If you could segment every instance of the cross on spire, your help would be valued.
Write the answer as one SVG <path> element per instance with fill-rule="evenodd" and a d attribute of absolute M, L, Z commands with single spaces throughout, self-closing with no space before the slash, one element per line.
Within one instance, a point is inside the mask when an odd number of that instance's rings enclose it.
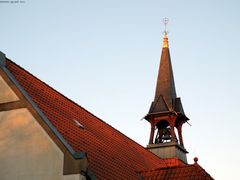
<path fill-rule="evenodd" d="M 167 29 L 167 25 L 169 21 L 169 20 L 166 16 L 164 19 L 163 17 L 163 21 L 162 19 L 164 26 L 164 35 L 167 35 L 168 33 Z"/>
<path fill-rule="evenodd" d="M 164 33 L 163 44 L 163 48 L 168 48 L 168 39 L 167 35 L 168 33 L 167 29 L 167 25 L 169 21 L 169 20 L 166 16 L 164 19 L 163 17 L 163 21 L 162 19 L 164 26 L 164 30 L 163 35 Z"/>

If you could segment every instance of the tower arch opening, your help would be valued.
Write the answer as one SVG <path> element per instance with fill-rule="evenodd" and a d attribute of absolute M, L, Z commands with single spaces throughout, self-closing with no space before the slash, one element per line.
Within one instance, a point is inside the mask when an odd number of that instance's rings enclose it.
<path fill-rule="evenodd" d="M 156 144 L 160 143 L 164 143 L 171 142 L 171 128 L 169 122 L 167 120 L 163 120 L 159 121 L 156 125 L 156 132 L 157 130 L 154 143 Z"/>

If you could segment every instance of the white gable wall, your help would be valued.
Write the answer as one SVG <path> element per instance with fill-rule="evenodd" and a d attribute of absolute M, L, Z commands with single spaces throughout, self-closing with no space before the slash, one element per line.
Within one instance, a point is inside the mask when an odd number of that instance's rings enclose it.
<path fill-rule="evenodd" d="M 21 109 L 17 109 L 8 111 L 4 111 L 0 112 L 0 179 L 3 180 L 63 180 L 63 154 L 61 151 L 48 135 L 45 131 L 39 124 L 29 111 L 25 108 Z M 0 75 L 0 103 L 6 103 L 16 101 L 20 99 L 17 96 L 11 89 Z"/>
<path fill-rule="evenodd" d="M 10 88 L 7 84 L 0 75 L 0 103 L 3 103 L 15 101 L 19 100 L 19 99 L 15 94 Z"/>
<path fill-rule="evenodd" d="M 64 155 L 58 147 L 39 124 L 35 118 L 32 115 L 28 109 L 22 108 L 23 109 L 18 109 L 6 111 L 0 111 L 0 180 L 82 180 L 86 178 L 79 174 L 63 176 L 63 171 Z M 5 103 L 12 102 L 20 100 L 14 92 L 4 80 L 0 75 L 0 104 Z"/>
<path fill-rule="evenodd" d="M 2 180 L 63 180 L 63 154 L 61 151 L 38 123 L 28 110 L 24 108 L 25 109 L 20 109 L 0 112 L 0 179 Z"/>

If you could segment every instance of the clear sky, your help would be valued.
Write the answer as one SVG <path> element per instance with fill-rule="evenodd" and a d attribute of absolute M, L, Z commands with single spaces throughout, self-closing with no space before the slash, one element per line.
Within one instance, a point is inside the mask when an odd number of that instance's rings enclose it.
<path fill-rule="evenodd" d="M 162 18 L 169 17 L 169 43 L 177 93 L 181 98 L 186 115 L 190 118 L 189 122 L 192 126 L 185 124 L 183 131 L 185 146 L 189 152 L 188 159 L 189 163 L 193 163 L 193 157 L 197 155 L 199 164 L 216 179 L 240 179 L 239 169 L 240 153 L 240 98 L 239 68 L 240 64 L 240 0 L 204 0 L 200 1 L 186 0 L 172 0 L 168 1 L 156 0 L 91 0 L 87 1 L 71 0 L 67 1 L 55 0 L 25 0 L 24 3 L 0 3 L 0 49 L 8 57 L 59 91 L 131 138 L 143 146 L 147 145 L 149 137 L 150 126 L 146 121 L 141 119 L 148 111 L 154 96 L 155 87 L 162 44 L 163 29 Z"/>

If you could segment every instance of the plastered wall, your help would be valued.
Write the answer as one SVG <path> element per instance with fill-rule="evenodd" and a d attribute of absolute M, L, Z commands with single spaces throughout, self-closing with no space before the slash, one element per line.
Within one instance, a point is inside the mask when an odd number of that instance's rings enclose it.
<path fill-rule="evenodd" d="M 27 109 L 23 108 L 25 109 L 20 109 L 0 112 L 0 179 L 3 180 L 59 180 L 63 179 L 62 173 L 63 171 L 63 154 L 49 137 L 39 124 L 37 122 Z"/>
<path fill-rule="evenodd" d="M 40 125 L 31 113 L 27 108 L 22 108 L 18 109 L 10 108 L 11 110 L 0 111 L 0 180 L 82 180 L 86 178 L 79 174 L 75 174 L 71 175 L 63 176 L 63 171 L 64 155 L 59 148 Z M 0 106 L 3 102 L 4 104 L 13 103 L 17 101 L 21 101 L 10 87 L 6 81 L 0 76 Z"/>
<path fill-rule="evenodd" d="M 17 109 L 6 111 L 0 111 L 0 180 L 63 180 L 63 154 L 61 151 L 47 134 L 44 129 L 40 126 L 36 120 L 32 115 L 25 107 L 21 109 Z M 17 96 L 0 75 L 0 103 L 7 103 L 16 101 L 20 100 Z"/>
<path fill-rule="evenodd" d="M 19 100 L 19 99 L 14 93 L 3 79 L 0 75 L 0 103 L 3 103 L 15 101 Z"/>

